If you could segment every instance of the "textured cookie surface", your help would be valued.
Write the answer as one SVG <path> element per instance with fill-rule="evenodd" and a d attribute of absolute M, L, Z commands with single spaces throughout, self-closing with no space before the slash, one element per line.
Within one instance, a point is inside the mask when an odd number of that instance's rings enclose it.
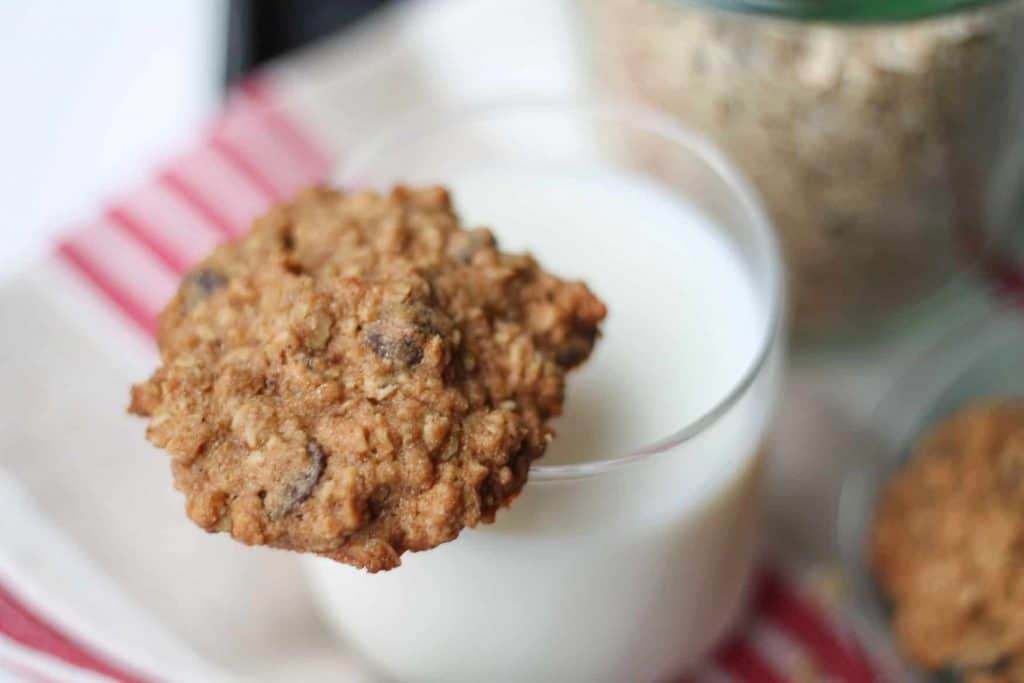
<path fill-rule="evenodd" d="M 1024 402 L 1008 401 L 969 406 L 938 425 L 923 439 L 912 461 L 890 482 L 877 508 L 872 543 L 872 560 L 881 583 L 893 605 L 893 629 L 906 652 L 928 669 L 955 668 L 964 672 L 968 681 L 1024 681 L 1024 414 Z"/>
<path fill-rule="evenodd" d="M 428 549 L 456 537 L 462 528 L 490 521 L 523 487 L 531 461 L 543 455 L 550 432 L 546 422 L 561 412 L 566 371 L 588 358 L 606 308 L 582 283 L 564 281 L 542 271 L 530 256 L 501 254 L 489 230 L 462 230 L 444 189 L 396 189 L 388 196 L 314 189 L 259 219 L 245 239 L 219 248 L 189 274 L 162 315 L 159 336 L 162 363 L 149 380 L 132 388 L 131 412 L 150 418 L 147 439 L 169 453 L 177 487 L 185 493 L 188 517 L 207 530 L 228 532 L 240 541 L 320 554 L 373 571 L 397 567 L 402 552 Z"/>

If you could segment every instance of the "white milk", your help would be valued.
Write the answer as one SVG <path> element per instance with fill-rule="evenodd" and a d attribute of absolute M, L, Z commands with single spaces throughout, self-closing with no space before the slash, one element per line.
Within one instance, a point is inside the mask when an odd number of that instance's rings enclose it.
<path fill-rule="evenodd" d="M 545 480 L 536 468 L 617 458 L 673 434 L 722 401 L 754 364 L 769 321 L 767 296 L 757 291 L 733 246 L 698 211 L 641 177 L 611 171 L 560 172 L 551 176 L 487 172 L 448 179 L 458 210 L 468 225 L 489 225 L 504 250 L 530 250 L 547 269 L 567 278 L 582 278 L 607 303 L 609 314 L 592 359 L 569 377 L 566 413 L 555 423 L 558 437 L 535 467 L 534 476 L 510 508 L 499 512 L 496 524 L 466 531 L 455 541 L 428 552 L 403 555 L 401 568 L 375 576 L 319 558 L 306 559 L 309 577 L 331 625 L 381 671 L 401 681 L 487 682 L 654 681 L 695 663 L 739 614 L 757 550 L 756 478 L 763 431 L 776 391 L 777 353 L 738 403 L 697 437 L 604 474 L 571 480 Z"/>

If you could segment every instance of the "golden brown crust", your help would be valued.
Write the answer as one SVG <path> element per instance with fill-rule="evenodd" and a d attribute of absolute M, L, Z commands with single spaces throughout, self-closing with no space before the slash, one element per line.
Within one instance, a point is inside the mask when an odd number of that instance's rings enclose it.
<path fill-rule="evenodd" d="M 921 442 L 913 460 L 889 484 L 877 510 L 872 541 L 872 561 L 878 576 L 893 605 L 893 629 L 910 657 L 932 670 L 950 666 L 970 671 L 972 680 L 1024 680 L 1012 676 L 1023 669 L 1010 660 L 1024 653 L 1024 402 L 1006 402 L 972 405 L 939 424 Z"/>
<path fill-rule="evenodd" d="M 261 218 L 242 241 L 220 247 L 190 273 L 162 315 L 159 336 L 162 364 L 148 381 L 133 387 L 130 412 L 151 418 L 146 436 L 170 455 L 177 487 L 185 493 L 188 516 L 208 531 L 226 531 L 242 542 L 317 553 L 373 571 L 396 567 L 403 551 L 428 549 L 456 537 L 462 528 L 493 520 L 497 508 L 508 503 L 523 487 L 531 461 L 543 454 L 549 434 L 547 421 L 561 412 L 565 372 L 588 357 L 606 309 L 584 286 L 545 274 L 529 256 L 499 253 L 488 230 L 462 231 L 444 189 L 396 189 L 388 196 L 314 189 Z"/>

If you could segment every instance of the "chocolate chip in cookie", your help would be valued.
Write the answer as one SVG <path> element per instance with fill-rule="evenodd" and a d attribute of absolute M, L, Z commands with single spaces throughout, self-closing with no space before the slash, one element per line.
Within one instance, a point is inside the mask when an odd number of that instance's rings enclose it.
<path fill-rule="evenodd" d="M 210 296 L 225 287 L 227 283 L 227 278 L 215 270 L 208 268 L 198 268 L 187 275 L 183 284 L 186 310 L 191 311 L 201 302 L 205 300 Z"/>
<path fill-rule="evenodd" d="M 276 495 L 263 495 L 264 503 L 271 518 L 278 519 L 283 518 L 311 496 L 325 469 L 327 457 L 321 447 L 314 441 L 310 441 L 306 446 L 307 462 L 286 482 L 277 490 Z"/>

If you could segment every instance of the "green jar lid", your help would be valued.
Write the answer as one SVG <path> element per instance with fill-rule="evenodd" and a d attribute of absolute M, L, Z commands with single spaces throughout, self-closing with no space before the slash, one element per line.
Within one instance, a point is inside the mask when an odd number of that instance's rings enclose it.
<path fill-rule="evenodd" d="M 841 23 L 882 23 L 906 21 L 965 11 L 988 5 L 1002 4 L 1019 0 L 660 0 L 672 4 L 686 4 L 729 11 L 773 16 L 803 20 L 826 21 Z"/>

